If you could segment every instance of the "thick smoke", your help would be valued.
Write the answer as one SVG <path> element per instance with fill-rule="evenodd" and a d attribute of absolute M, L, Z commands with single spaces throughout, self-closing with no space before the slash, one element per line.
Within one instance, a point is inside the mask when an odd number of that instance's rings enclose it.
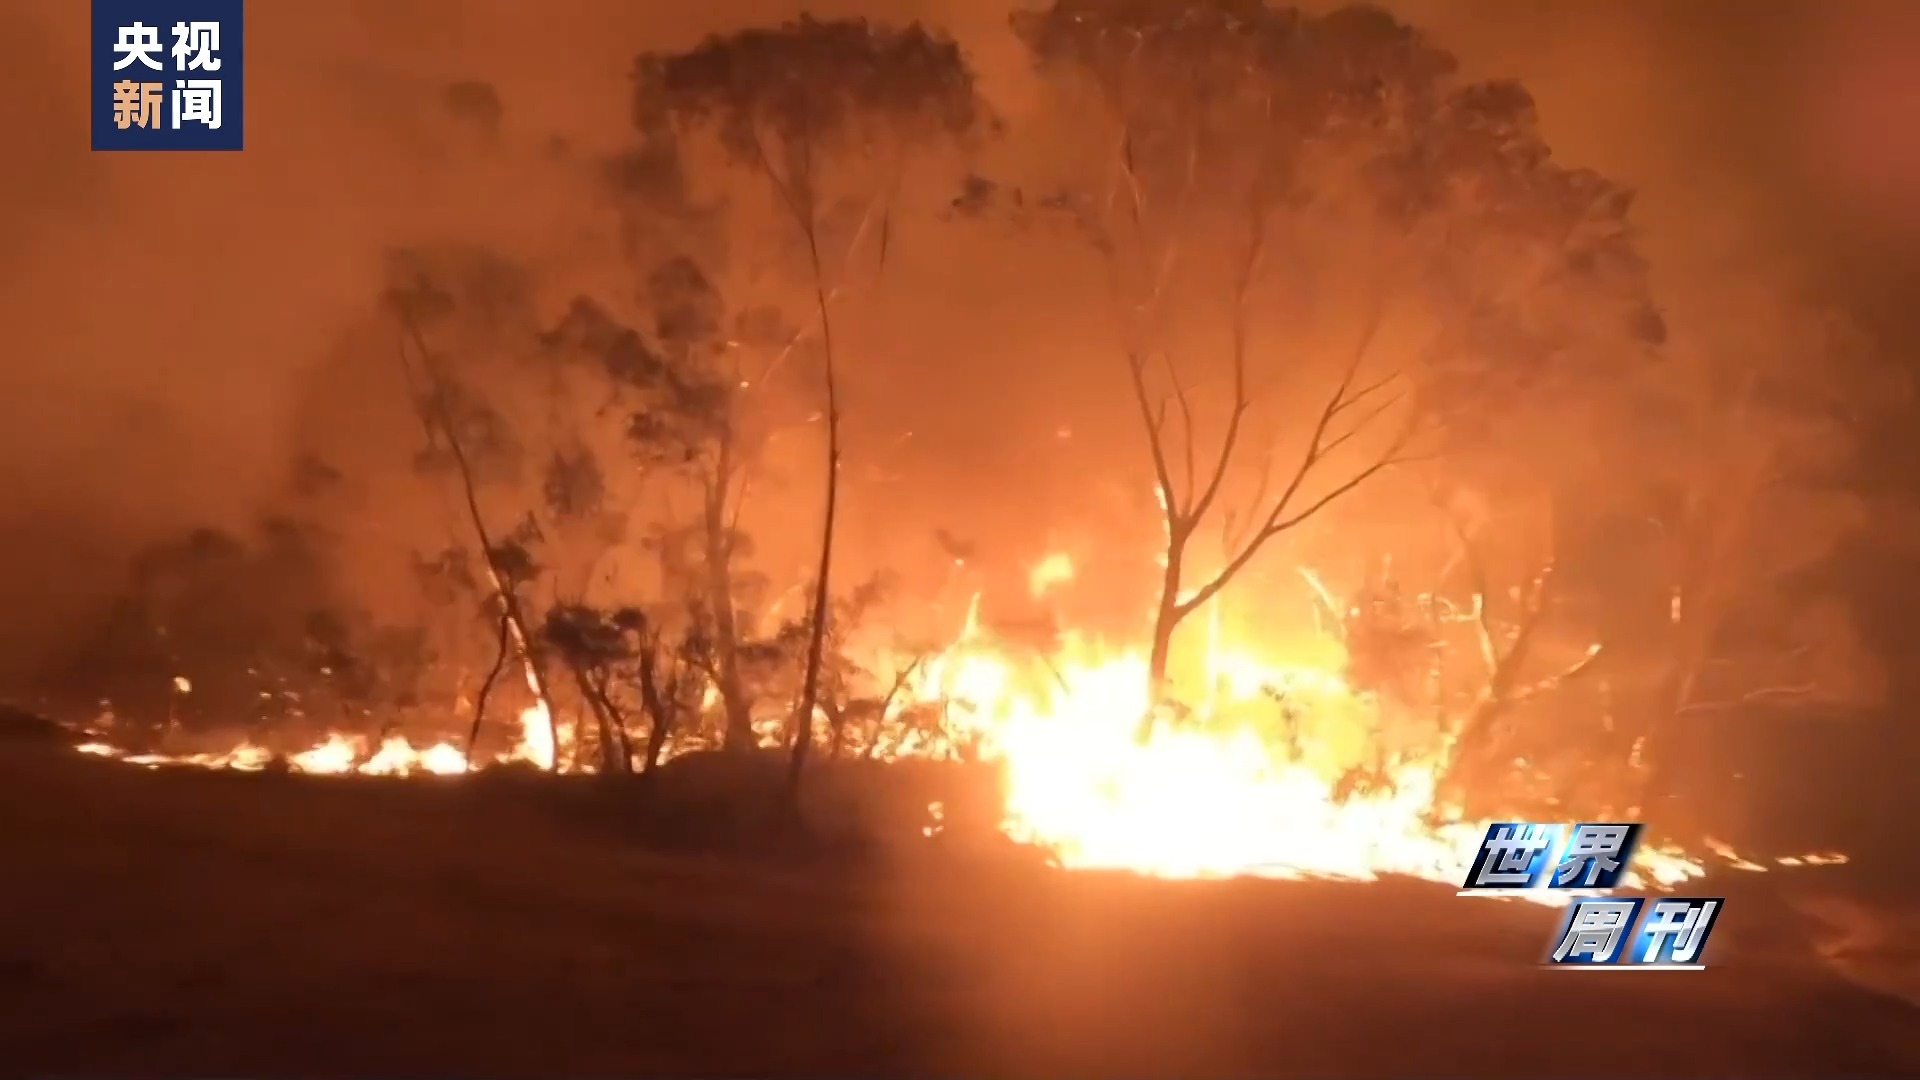
<path fill-rule="evenodd" d="M 638 50 L 689 43 L 710 29 L 793 16 L 799 6 L 738 0 L 679 7 L 590 0 L 544 5 L 488 0 L 249 5 L 249 149 L 240 155 L 94 155 L 86 149 L 86 7 L 67 0 L 10 0 L 0 21 L 0 91 L 9 103 L 8 169 L 0 170 L 0 321 L 7 329 L 0 479 L 9 494 L 0 522 L 8 600 L 0 676 L 25 668 L 116 589 L 129 552 L 192 525 L 244 522 L 283 485 L 308 403 L 345 335 L 366 316 L 389 246 L 433 236 L 506 246 L 536 261 L 566 266 L 592 246 L 584 163 L 626 134 L 627 65 Z M 1518 76 L 1537 92 L 1551 138 L 1566 156 L 1640 185 L 1650 248 L 1677 293 L 1696 275 L 1730 272 L 1762 253 L 1810 252 L 1812 270 L 1850 275 L 1834 291 L 1878 314 L 1898 263 L 1885 238 L 1916 227 L 1914 134 L 1891 122 L 1917 77 L 1901 73 L 1896 28 L 1869 5 L 1773 4 L 1730 18 L 1718 3 L 1549 4 L 1499 10 L 1422 0 L 1392 5 L 1457 51 L 1474 74 Z M 977 523 L 1082 487 L 1076 462 L 1130 460 L 1129 429 L 1073 392 L 1107 356 L 1086 338 L 1098 324 L 1053 312 L 1033 298 L 1060 276 L 1042 260 L 985 274 L 954 274 L 976 242 L 936 238 L 888 280 L 889 317 L 869 328 L 865 351 L 889 358 L 856 378 L 850 469 L 882 457 L 917 483 L 875 476 L 892 515 L 967 536 Z M 1002 11 L 991 4 L 815 4 L 817 13 L 932 19 L 961 37 L 998 109 L 1017 120 L 1034 92 Z M 1053 538 L 1036 534 L 1005 542 L 1031 555 Z"/>

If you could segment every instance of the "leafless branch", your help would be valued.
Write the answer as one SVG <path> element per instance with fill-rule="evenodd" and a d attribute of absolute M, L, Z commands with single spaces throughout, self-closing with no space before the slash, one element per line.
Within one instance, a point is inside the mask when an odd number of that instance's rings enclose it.
<path fill-rule="evenodd" d="M 1145 376 L 1146 359 L 1135 350 L 1127 355 L 1127 366 L 1134 398 L 1143 424 L 1147 430 L 1149 446 L 1155 477 L 1171 525 L 1178 511 L 1179 504 L 1168 461 L 1161 427 Z"/>
<path fill-rule="evenodd" d="M 1157 312 L 1174 275 L 1184 233 L 1184 224 L 1188 218 L 1198 172 L 1201 134 L 1195 129 L 1189 139 L 1182 184 L 1177 194 L 1172 224 L 1169 229 L 1149 294 L 1152 307 Z"/>
<path fill-rule="evenodd" d="M 1182 615 L 1207 603 L 1274 537 L 1293 528 L 1386 469 L 1404 463 L 1402 452 L 1414 429 L 1411 421 L 1397 434 L 1385 451 L 1366 466 L 1292 515 L 1286 513 L 1307 478 L 1330 452 L 1326 432 L 1336 407 L 1345 400 L 1352 375 L 1365 351 L 1364 342 L 1340 383 L 1323 408 L 1311 434 L 1310 441 L 1288 483 L 1263 520 L 1220 571 L 1178 604 Z M 1369 343 L 1374 333 L 1370 330 L 1364 337 Z"/>
<path fill-rule="evenodd" d="M 1369 428 L 1373 422 L 1405 398 L 1404 394 L 1396 394 L 1388 397 L 1360 416 L 1358 420 L 1343 433 L 1327 441 L 1322 450 L 1323 456 L 1329 455 L 1353 438 Z"/>
<path fill-rule="evenodd" d="M 1235 525 L 1237 515 L 1227 513 L 1224 517 L 1221 539 L 1223 552 L 1227 554 L 1237 551 L 1249 536 L 1249 531 L 1260 524 L 1256 516 L 1248 514 Z M 1271 446 L 1261 454 L 1260 470 L 1247 505 L 1256 509 L 1265 505 L 1272 485 L 1275 460 L 1275 455 Z"/>
<path fill-rule="evenodd" d="M 1687 703 L 1676 710 L 1676 715 L 1730 710 L 1744 706 L 1764 703 L 1769 701 L 1810 697 L 1818 693 L 1820 687 L 1815 682 L 1802 685 L 1762 687 L 1733 698 L 1714 701 Z"/>
<path fill-rule="evenodd" d="M 1449 514 L 1449 521 L 1458 546 L 1458 559 L 1466 568 L 1473 593 L 1473 613 L 1479 652 L 1484 666 L 1490 677 L 1499 668 L 1501 659 L 1496 642 L 1496 634 L 1488 601 L 1489 583 L 1484 563 L 1466 526 L 1457 515 Z"/>
<path fill-rule="evenodd" d="M 1173 399 L 1180 409 L 1183 439 L 1183 453 L 1186 490 L 1191 494 L 1196 484 L 1196 452 L 1197 438 L 1194 414 L 1189 393 L 1170 350 L 1163 349 L 1161 355 L 1173 393 Z"/>
<path fill-rule="evenodd" d="M 438 370 L 433 353 L 417 323 L 404 310 L 397 313 L 405 337 L 399 343 L 398 358 L 410 388 L 416 383 L 406 353 L 407 338 L 411 339 L 426 371 L 428 392 L 418 414 L 431 443 L 436 420 L 455 462 L 470 523 L 481 550 L 482 562 L 521 657 L 530 685 L 546 711 L 550 737 L 556 752 L 551 766 L 555 772 L 560 769 L 558 720 L 544 673 L 536 656 L 527 619 L 512 584 L 500 573 L 494 542 L 478 501 L 476 477 L 444 395 L 447 384 Z"/>
<path fill-rule="evenodd" d="M 1335 387 L 1323 406 L 1312 429 L 1308 445 L 1268 519 L 1270 523 L 1280 518 L 1309 475 L 1324 457 L 1327 432 L 1333 420 L 1348 403 L 1351 387 L 1371 348 L 1381 323 L 1381 313 L 1377 306 L 1366 322 Z"/>
<path fill-rule="evenodd" d="M 797 222 L 804 222 L 803 227 L 811 228 L 813 208 L 803 198 L 797 187 L 774 166 L 768 154 L 750 103 L 736 98 L 735 107 L 746 122 L 755 161 L 777 196 Z"/>
<path fill-rule="evenodd" d="M 1132 133 L 1130 129 L 1123 132 L 1121 143 L 1119 175 L 1127 191 L 1130 216 L 1138 231 L 1145 219 L 1145 197 L 1136 173 Z M 1136 233 L 1144 241 L 1144 232 Z"/>
<path fill-rule="evenodd" d="M 1388 373 L 1375 381 L 1345 395 L 1345 400 L 1336 405 L 1332 411 L 1334 417 L 1357 405 L 1368 397 L 1389 385 L 1401 377 L 1402 373 L 1398 370 Z"/>
<path fill-rule="evenodd" d="M 511 624 L 503 610 L 498 620 L 498 635 L 495 659 L 477 694 L 474 715 L 465 749 L 466 767 L 471 770 L 474 764 L 474 753 L 486 714 L 486 708 L 492 690 L 505 664 L 511 641 Z"/>
<path fill-rule="evenodd" d="M 1292 529 L 1313 516 L 1330 504 L 1358 487 L 1382 471 L 1405 463 L 1405 459 L 1392 452 L 1381 456 L 1340 484 L 1292 515 L 1272 520 L 1258 538 L 1267 538 Z"/>
<path fill-rule="evenodd" d="M 1244 256 L 1236 272 L 1232 317 L 1231 373 L 1232 381 L 1232 404 L 1226 428 L 1205 489 L 1197 493 L 1183 512 L 1190 525 L 1205 516 L 1214 504 L 1221 490 L 1238 446 L 1245 418 L 1251 406 L 1248 377 L 1249 299 L 1252 283 L 1263 258 L 1266 230 L 1262 208 L 1256 203 L 1250 214 L 1250 238 Z"/>
<path fill-rule="evenodd" d="M 1322 632 L 1344 639 L 1346 622 L 1343 607 L 1319 577 L 1309 569 L 1302 567 L 1297 570 L 1309 587 L 1315 601 L 1316 620 L 1320 625 Z"/>
<path fill-rule="evenodd" d="M 1541 694 L 1557 690 L 1567 682 L 1585 673 L 1603 652 L 1603 646 L 1596 642 L 1582 654 L 1581 658 L 1558 673 L 1514 690 L 1510 696 L 1511 702 L 1517 704 Z"/>

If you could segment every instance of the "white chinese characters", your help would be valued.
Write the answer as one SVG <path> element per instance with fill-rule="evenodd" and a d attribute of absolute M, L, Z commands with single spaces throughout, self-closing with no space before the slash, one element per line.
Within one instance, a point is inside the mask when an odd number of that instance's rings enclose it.
<path fill-rule="evenodd" d="M 167 102 L 166 127 L 176 131 L 187 129 L 219 130 L 222 125 L 222 78 L 209 76 L 221 72 L 221 24 L 217 21 L 179 21 L 171 26 L 172 49 L 163 48 L 158 27 L 139 22 L 117 27 L 113 69 L 120 72 L 140 65 L 154 72 L 178 76 L 167 82 L 153 76 L 143 82 L 129 70 L 125 78 L 112 84 L 111 105 L 114 125 L 119 129 L 161 130 L 161 103 Z M 164 58 L 170 55 L 173 65 L 170 71 Z"/>
<path fill-rule="evenodd" d="M 163 63 L 154 55 L 162 50 L 157 28 L 136 21 L 132 25 L 119 28 L 113 51 L 121 57 L 112 65 L 115 71 L 124 70 L 138 62 L 155 71 L 163 70 Z"/>
<path fill-rule="evenodd" d="M 177 80 L 171 97 L 171 128 L 180 130 L 184 123 L 197 123 L 215 131 L 221 127 L 221 82 L 215 78 L 194 80 Z"/>
<path fill-rule="evenodd" d="M 176 22 L 172 28 L 175 43 L 171 51 L 176 66 L 181 72 L 195 70 L 215 72 L 220 70 L 221 61 L 216 55 L 220 47 L 220 26 L 217 21 Z"/>

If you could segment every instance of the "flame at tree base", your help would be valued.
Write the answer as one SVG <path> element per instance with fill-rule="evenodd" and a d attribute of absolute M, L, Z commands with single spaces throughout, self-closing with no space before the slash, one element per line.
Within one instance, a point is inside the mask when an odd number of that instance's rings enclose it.
<path fill-rule="evenodd" d="M 257 772 L 283 767 L 289 772 L 323 776 L 353 775 L 374 777 L 459 776 L 486 766 L 525 762 L 547 770 L 554 760 L 544 706 L 536 705 L 523 710 L 519 719 L 520 734 L 512 749 L 489 760 L 470 763 L 466 752 L 446 740 L 419 747 L 401 735 L 388 736 L 374 747 L 366 737 L 333 731 L 309 748 L 285 755 L 250 740 L 221 751 L 183 754 L 130 753 L 103 741 L 85 742 L 76 747 L 78 752 L 147 767 L 184 766 Z"/>
<path fill-rule="evenodd" d="M 1246 718 L 1276 686 L 1338 723 L 1358 724 L 1374 707 L 1371 697 L 1352 691 L 1336 674 L 1314 670 L 1263 668 L 1242 656 L 1223 666 L 1231 671 L 1206 711 L 1157 723 L 1143 740 L 1139 720 L 1149 710 L 1146 660 L 1136 654 L 1077 664 L 1052 663 L 1052 682 L 1020 693 L 1014 665 L 986 645 L 964 645 L 935 663 L 916 689 L 922 698 L 958 702 L 956 722 L 983 758 L 1005 768 L 1007 795 L 1002 828 L 1011 839 L 1048 848 L 1065 868 L 1131 871 L 1164 878 L 1256 877 L 1367 880 L 1398 874 L 1458 886 L 1464 881 L 1489 822 L 1446 822 L 1434 800 L 1443 762 L 1437 758 L 1394 765 L 1366 791 L 1342 792 L 1335 772 L 1309 764 L 1274 731 Z M 1703 862 L 1675 849 L 1641 847 L 1628 888 L 1669 888 L 1705 874 Z M 1512 894 L 1543 904 L 1566 904 L 1575 891 Z"/>
<path fill-rule="evenodd" d="M 1143 739 L 1139 724 L 1149 707 L 1146 660 L 1138 654 L 1090 655 L 1070 642 L 1062 655 L 1024 664 L 982 637 L 971 620 L 958 643 L 924 663 L 872 734 L 872 756 L 884 760 L 965 753 L 1003 769 L 1006 796 L 999 827 L 1012 840 L 1045 848 L 1065 868 L 1131 871 L 1170 879 L 1242 876 L 1363 880 L 1398 874 L 1459 887 L 1489 824 L 1457 820 L 1434 800 L 1445 762 L 1441 753 L 1401 754 L 1361 790 L 1343 790 L 1337 745 L 1354 750 L 1380 734 L 1378 704 L 1327 669 L 1274 667 L 1216 651 L 1207 664 L 1215 683 L 1204 708 L 1157 723 Z M 396 736 L 372 747 L 362 738 L 334 733 L 312 748 L 282 757 L 251 743 L 213 755 L 130 755 L 98 742 L 79 749 L 141 765 L 179 764 L 261 771 L 280 762 L 294 773 L 389 776 L 458 775 L 471 771 L 465 752 L 446 742 L 419 748 Z M 580 759 L 563 728 L 557 748 L 546 711 L 537 703 L 519 714 L 519 739 L 511 749 L 471 768 L 519 761 L 550 769 L 556 759 Z M 1628 888 L 1670 889 L 1705 874 L 1704 861 L 1677 849 L 1642 845 Z M 1508 893 L 1540 904 L 1565 904 L 1579 891 Z M 1726 850 L 1714 849 L 1729 866 L 1765 869 Z M 1780 862 L 1836 862 L 1843 857 L 1824 855 Z M 940 718 L 931 730 L 924 721 L 929 705 Z M 1293 721 L 1308 713 L 1305 732 Z"/>

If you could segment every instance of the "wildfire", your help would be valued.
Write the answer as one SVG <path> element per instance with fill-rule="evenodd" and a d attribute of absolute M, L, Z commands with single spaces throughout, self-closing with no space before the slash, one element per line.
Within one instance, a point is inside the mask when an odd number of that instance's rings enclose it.
<path fill-rule="evenodd" d="M 1029 574 L 1029 592 L 1035 598 L 1043 596 L 1054 587 L 1074 579 L 1076 571 L 1071 558 L 1063 553 L 1054 553 L 1043 559 L 1033 567 Z"/>
<path fill-rule="evenodd" d="M 1157 723 L 1143 739 L 1139 723 L 1150 707 L 1145 656 L 1131 651 L 1104 652 L 1071 637 L 1055 656 L 1023 660 L 981 632 L 976 604 L 958 641 L 918 667 L 878 732 L 880 759 L 946 754 L 959 747 L 1005 768 L 1007 798 L 1000 827 L 1012 839 L 1045 847 L 1067 868 L 1123 870 L 1170 878 L 1245 876 L 1371 880 L 1387 873 L 1457 885 L 1464 880 L 1488 823 L 1455 820 L 1435 804 L 1443 761 L 1437 756 L 1385 765 L 1361 790 L 1345 790 L 1335 763 L 1340 745 L 1359 746 L 1377 726 L 1376 702 L 1349 686 L 1335 667 L 1284 667 L 1225 647 L 1218 622 L 1210 622 L 1204 668 L 1212 684 L 1199 711 Z M 295 773 L 395 776 L 464 774 L 471 766 L 465 752 L 448 742 L 419 747 L 396 735 L 372 746 L 363 738 L 335 733 L 307 750 L 277 759 Z M 131 755 L 95 742 L 79 749 L 140 765 L 182 764 L 258 771 L 275 763 L 275 754 L 250 742 L 215 755 Z M 1703 861 L 1676 848 L 1641 848 L 1628 887 L 1670 888 L 1705 874 Z M 511 749 L 471 767 L 518 761 L 551 768 L 558 750 L 545 707 L 536 704 L 519 714 L 519 738 Z M 1030 583 L 1035 596 L 1074 578 L 1071 561 L 1054 555 L 1036 567 Z M 944 723 L 933 734 L 902 721 L 912 707 L 936 705 Z M 1734 869 L 1766 870 L 1712 840 L 1707 847 Z M 1780 865 L 1819 865 L 1845 859 L 1822 854 L 1777 860 Z M 1310 716 L 1310 732 L 1281 718 L 1279 703 Z M 1566 903 L 1569 892 L 1517 894 L 1540 903 Z M 781 734 L 769 726 L 762 736 L 776 746 Z"/>
<path fill-rule="evenodd" d="M 1002 828 L 1013 839 L 1045 846 L 1068 868 L 1123 870 L 1170 878 L 1246 876 L 1367 880 L 1394 873 L 1458 886 L 1465 879 L 1488 822 L 1433 823 L 1439 760 L 1403 763 L 1370 792 L 1340 795 L 1334 775 L 1290 754 L 1275 733 L 1249 721 L 1158 724 L 1143 742 L 1138 722 L 1148 709 L 1145 656 L 1127 652 L 1102 659 L 1055 658 L 1056 679 L 1024 689 L 1016 666 L 985 641 L 964 641 L 931 666 L 915 689 L 922 700 L 947 701 L 982 757 L 1005 764 L 1008 794 Z M 1226 674 L 1216 706 L 1222 716 L 1245 715 L 1266 687 L 1286 687 L 1326 715 L 1356 722 L 1372 706 L 1332 671 L 1262 667 L 1243 655 L 1210 660 L 1209 668 Z M 1677 850 L 1642 848 L 1628 887 L 1670 888 L 1705 873 L 1703 863 Z M 1549 904 L 1567 903 L 1569 893 L 1530 893 L 1523 898 Z"/>
<path fill-rule="evenodd" d="M 288 771 L 309 775 L 399 777 L 426 775 L 455 776 L 471 771 L 466 753 L 448 741 L 418 747 L 402 736 L 390 736 L 373 745 L 363 737 L 334 731 L 308 749 L 282 756 L 267 747 L 249 741 L 220 752 L 184 754 L 132 754 L 104 742 L 89 742 L 76 747 L 80 752 L 147 767 L 192 766 L 260 773 L 281 762 Z M 522 711 L 519 720 L 521 735 L 511 750 L 479 765 L 528 761 L 544 769 L 552 766 L 553 752 L 544 706 L 536 705 Z"/>

